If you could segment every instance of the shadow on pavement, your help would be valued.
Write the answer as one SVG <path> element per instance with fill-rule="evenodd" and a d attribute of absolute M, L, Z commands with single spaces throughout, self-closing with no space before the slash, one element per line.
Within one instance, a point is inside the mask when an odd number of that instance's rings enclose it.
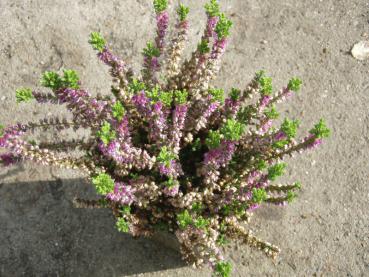
<path fill-rule="evenodd" d="M 177 252 L 166 248 L 148 239 L 134 239 L 130 236 L 118 232 L 114 227 L 115 221 L 110 211 L 106 209 L 77 209 L 72 206 L 73 197 L 79 197 L 92 199 L 96 196 L 91 185 L 84 179 L 59 180 L 55 181 L 45 181 L 4 184 L 0 182 L 0 276 L 122 276 L 171 269 L 185 266 Z"/>

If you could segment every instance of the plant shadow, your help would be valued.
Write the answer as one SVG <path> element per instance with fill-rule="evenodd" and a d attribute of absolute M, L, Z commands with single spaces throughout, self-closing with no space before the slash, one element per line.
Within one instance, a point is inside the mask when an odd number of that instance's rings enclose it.
<path fill-rule="evenodd" d="M 128 235 L 119 233 L 114 226 L 115 222 L 109 209 L 77 209 L 73 207 L 72 201 L 74 197 L 92 199 L 96 197 L 91 185 L 85 179 L 74 179 L 66 180 L 58 179 L 54 181 L 46 181 L 15 183 L 0 183 L 0 276 L 127 276 L 135 274 L 171 269 L 185 266 L 178 252 L 168 249 L 149 239 L 141 238 L 135 239 Z"/>

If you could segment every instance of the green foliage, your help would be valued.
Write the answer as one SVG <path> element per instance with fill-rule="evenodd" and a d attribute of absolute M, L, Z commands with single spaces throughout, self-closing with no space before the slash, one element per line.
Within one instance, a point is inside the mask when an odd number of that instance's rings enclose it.
<path fill-rule="evenodd" d="M 264 96 L 268 96 L 272 94 L 273 89 L 272 82 L 272 78 L 270 77 L 265 76 L 264 73 L 262 73 L 258 79 L 258 82 L 260 86 L 260 93 Z M 262 72 L 264 71 L 260 71 Z"/>
<path fill-rule="evenodd" d="M 301 185 L 302 187 L 301 182 L 296 182 L 295 181 L 294 186 L 296 189 L 301 189 Z"/>
<path fill-rule="evenodd" d="M 251 119 L 251 118 L 255 113 L 256 111 L 252 105 L 248 105 L 240 109 L 240 110 L 237 114 L 237 119 L 242 122 L 246 122 Z"/>
<path fill-rule="evenodd" d="M 219 246 L 223 246 L 227 244 L 229 242 L 226 237 L 226 235 L 222 234 L 220 234 L 217 239 L 216 242 Z"/>
<path fill-rule="evenodd" d="M 220 146 L 221 140 L 221 135 L 219 131 L 218 130 L 216 131 L 210 130 L 208 134 L 208 136 L 205 141 L 205 143 L 208 147 L 210 149 L 218 148 Z"/>
<path fill-rule="evenodd" d="M 129 231 L 129 223 L 123 218 L 118 218 L 117 222 L 116 223 L 116 227 L 118 230 L 119 231 L 124 233 L 128 233 Z"/>
<path fill-rule="evenodd" d="M 62 82 L 62 87 L 76 89 L 80 88 L 79 87 L 79 77 L 75 70 L 63 70 L 64 75 L 61 80 Z"/>
<path fill-rule="evenodd" d="M 229 20 L 223 13 L 219 15 L 219 20 L 215 28 L 215 33 L 216 31 L 219 40 L 220 40 L 229 36 L 230 32 L 230 30 L 233 24 L 231 20 Z"/>
<path fill-rule="evenodd" d="M 155 45 L 151 42 L 148 42 L 146 48 L 143 49 L 143 55 L 146 57 L 150 58 L 155 57 L 159 57 L 160 55 L 160 50 L 154 46 Z"/>
<path fill-rule="evenodd" d="M 292 91 L 298 92 L 300 90 L 302 83 L 301 79 L 297 78 L 293 78 L 289 81 L 288 85 L 288 89 Z"/>
<path fill-rule="evenodd" d="M 282 130 L 289 139 L 296 137 L 297 130 L 299 126 L 299 121 L 297 120 L 290 120 L 286 118 L 283 122 L 281 126 L 281 132 Z"/>
<path fill-rule="evenodd" d="M 208 41 L 204 40 L 202 40 L 198 45 L 198 50 L 202 55 L 206 54 L 210 52 L 210 49 Z"/>
<path fill-rule="evenodd" d="M 116 138 L 116 132 L 113 130 L 112 129 L 110 123 L 109 123 L 105 121 L 102 126 L 101 128 L 97 133 L 97 138 L 98 136 L 105 145 L 106 145 L 110 143 L 110 141 Z"/>
<path fill-rule="evenodd" d="M 272 147 L 277 149 L 281 149 L 285 147 L 284 146 L 288 144 L 290 142 L 287 140 L 279 140 L 281 141 L 277 141 L 272 144 Z"/>
<path fill-rule="evenodd" d="M 119 101 L 115 102 L 112 106 L 113 117 L 119 121 L 121 121 L 122 120 L 125 113 L 125 110 L 121 102 Z"/>
<path fill-rule="evenodd" d="M 272 181 L 276 180 L 276 178 L 283 175 L 286 167 L 288 165 L 285 163 L 279 163 L 274 165 L 270 167 L 269 166 L 268 173 L 268 179 Z"/>
<path fill-rule="evenodd" d="M 209 219 L 206 219 L 201 216 L 197 217 L 194 221 L 195 228 L 196 227 L 200 229 L 205 229 L 208 225 L 209 227 L 210 221 Z"/>
<path fill-rule="evenodd" d="M 290 191 L 287 192 L 287 194 L 286 198 L 288 203 L 291 203 L 297 196 L 297 194 L 290 190 Z"/>
<path fill-rule="evenodd" d="M 277 111 L 275 107 L 275 105 L 271 105 L 273 106 L 268 110 L 267 109 L 264 113 L 267 118 L 272 119 L 277 119 L 279 117 L 279 113 Z"/>
<path fill-rule="evenodd" d="M 147 96 L 151 99 L 151 103 L 153 104 L 159 101 L 163 103 L 166 106 L 170 108 L 173 100 L 173 93 L 169 91 L 161 91 L 160 86 L 156 85 L 151 91 L 147 91 Z"/>
<path fill-rule="evenodd" d="M 231 275 L 232 267 L 230 263 L 225 261 L 220 261 L 222 262 L 218 262 L 215 266 L 214 273 L 215 276 L 220 277 L 231 277 Z"/>
<path fill-rule="evenodd" d="M 219 89 L 213 88 L 211 89 L 209 89 L 209 94 L 212 95 L 212 100 L 214 100 L 220 102 L 222 105 L 224 102 L 224 98 L 225 98 L 224 94 L 224 90 L 223 89 Z"/>
<path fill-rule="evenodd" d="M 264 188 L 253 188 L 252 191 L 252 199 L 253 203 L 257 203 L 259 204 L 266 200 L 267 196 L 267 194 Z"/>
<path fill-rule="evenodd" d="M 153 3 L 155 11 L 157 14 L 162 12 L 167 9 L 168 5 L 168 0 L 153 0 Z"/>
<path fill-rule="evenodd" d="M 4 129 L 5 129 L 4 125 L 0 124 L 0 136 L 1 138 L 4 134 Z"/>
<path fill-rule="evenodd" d="M 177 216 L 177 220 L 179 227 L 183 229 L 187 227 L 189 225 L 193 223 L 192 217 L 191 216 L 188 211 L 189 210 L 184 210 L 184 211 L 178 214 Z"/>
<path fill-rule="evenodd" d="M 199 213 L 203 211 L 204 207 L 202 203 L 201 202 L 197 202 L 193 204 L 191 208 L 192 211 L 196 213 Z"/>
<path fill-rule="evenodd" d="M 256 165 L 256 169 L 261 170 L 265 169 L 267 166 L 267 162 L 263 160 L 259 160 Z"/>
<path fill-rule="evenodd" d="M 146 89 L 145 83 L 138 81 L 140 80 L 134 79 L 133 79 L 131 83 L 128 86 L 130 91 L 133 91 L 131 92 L 136 93 Z"/>
<path fill-rule="evenodd" d="M 239 99 L 241 92 L 241 90 L 234 88 L 232 88 L 230 93 L 230 97 L 233 101 L 237 101 Z"/>
<path fill-rule="evenodd" d="M 171 152 L 167 146 L 163 146 L 160 151 L 159 155 L 157 157 L 157 161 L 163 163 L 168 166 L 169 166 L 171 161 L 177 158 L 177 157 L 172 151 Z"/>
<path fill-rule="evenodd" d="M 201 147 L 201 142 L 200 138 L 197 138 L 192 144 L 192 151 L 196 151 L 200 149 Z"/>
<path fill-rule="evenodd" d="M 180 4 L 177 10 L 177 13 L 181 22 L 186 20 L 188 14 L 190 10 L 189 7 L 186 6 L 182 4 Z"/>
<path fill-rule="evenodd" d="M 33 99 L 34 99 L 34 97 L 31 89 L 27 88 L 20 88 L 16 90 L 16 102 L 19 103 L 23 102 L 27 102 Z"/>
<path fill-rule="evenodd" d="M 104 39 L 100 33 L 96 32 L 92 32 L 90 35 L 89 43 L 90 43 L 94 50 L 101 52 L 104 50 L 106 43 L 105 39 Z"/>
<path fill-rule="evenodd" d="M 125 205 L 120 208 L 120 212 L 124 215 L 128 215 L 131 214 L 131 207 L 129 205 Z"/>
<path fill-rule="evenodd" d="M 225 123 L 221 129 L 221 133 L 227 141 L 228 140 L 237 141 L 240 139 L 244 132 L 246 126 L 238 121 L 233 119 L 227 119 L 226 123 Z"/>
<path fill-rule="evenodd" d="M 59 89 L 62 85 L 62 80 L 60 76 L 55 72 L 51 71 L 48 71 L 44 72 L 41 78 L 41 85 L 45 87 L 50 88 L 53 90 L 55 90 Z"/>
<path fill-rule="evenodd" d="M 174 99 L 177 105 L 178 104 L 183 104 L 187 103 L 188 93 L 186 90 L 180 91 L 181 90 L 177 90 L 175 91 L 174 92 Z"/>
<path fill-rule="evenodd" d="M 206 4 L 205 5 L 205 9 L 208 16 L 211 17 L 219 16 L 220 12 L 220 8 L 219 4 L 217 0 L 210 0 L 210 2 Z"/>
<path fill-rule="evenodd" d="M 315 135 L 316 138 L 322 138 L 329 137 L 330 133 L 330 130 L 326 125 L 323 119 L 319 119 L 321 120 L 314 126 L 314 128 L 309 131 L 309 133 Z"/>
<path fill-rule="evenodd" d="M 92 178 L 92 182 L 95 186 L 97 193 L 102 194 L 100 195 L 105 195 L 113 191 L 114 189 L 114 181 L 111 177 L 111 176 L 105 173 L 100 173 L 100 174 Z"/>

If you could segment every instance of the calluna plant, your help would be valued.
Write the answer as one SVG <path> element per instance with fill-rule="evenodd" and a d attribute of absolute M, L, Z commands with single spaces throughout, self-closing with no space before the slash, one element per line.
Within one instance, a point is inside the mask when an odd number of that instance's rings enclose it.
<path fill-rule="evenodd" d="M 169 24 L 168 0 L 154 0 L 157 28 L 156 38 L 143 49 L 143 67 L 141 76 L 136 76 L 131 68 L 122 60 L 111 52 L 103 37 L 97 31 L 91 34 L 89 42 L 96 51 L 98 59 L 108 66 L 113 80 L 111 88 L 112 96 L 92 96 L 83 88 L 76 71 L 64 70 L 61 74 L 50 71 L 42 74 L 41 85 L 50 89 L 50 94 L 26 88 L 16 90 L 16 101 L 20 103 L 32 100 L 42 104 L 65 105 L 72 115 L 71 120 L 48 117 L 38 123 L 18 124 L 1 128 L 0 146 L 7 151 L 1 153 L 1 163 L 6 166 L 28 160 L 42 164 L 80 170 L 88 176 L 100 196 L 98 200 L 75 199 L 75 205 L 79 207 L 110 207 L 116 219 L 116 226 L 119 231 L 130 233 L 134 236 L 149 236 L 161 230 L 174 233 L 180 244 L 184 260 L 195 266 L 211 265 L 215 276 L 231 276 L 231 265 L 223 258 L 223 246 L 230 240 L 238 240 L 262 251 L 268 256 L 276 258 L 279 248 L 256 237 L 244 227 L 249 220 L 252 212 L 262 204 L 281 206 L 291 202 L 300 186 L 299 182 L 281 185 L 272 183 L 285 172 L 286 164 L 280 161 L 285 157 L 317 147 L 330 133 L 322 119 L 311 129 L 306 137 L 299 141 L 295 138 L 300 121 L 285 119 L 279 127 L 273 127 L 273 122 L 279 115 L 274 105 L 290 97 L 299 90 L 302 83 L 298 78 L 292 78 L 284 88 L 273 93 L 272 79 L 260 70 L 244 89 L 233 88 L 226 94 L 224 90 L 209 85 L 219 71 L 220 61 L 227 45 L 232 23 L 220 10 L 218 2 L 213 0 L 206 4 L 207 25 L 198 46 L 189 59 L 181 63 L 181 56 L 187 39 L 189 24 L 187 17 L 190 9 L 182 4 L 178 7 L 174 38 L 168 41 L 167 36 Z M 24 139 L 24 134 L 37 128 L 78 129 L 89 129 L 90 135 L 88 139 L 42 142 Z"/>

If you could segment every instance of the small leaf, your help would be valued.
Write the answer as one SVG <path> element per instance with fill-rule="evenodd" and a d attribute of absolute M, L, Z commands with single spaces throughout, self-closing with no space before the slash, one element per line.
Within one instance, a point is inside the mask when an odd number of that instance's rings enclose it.
<path fill-rule="evenodd" d="M 177 13 L 181 22 L 185 21 L 189 12 L 190 8 L 182 4 L 180 4 L 177 10 Z"/>
<path fill-rule="evenodd" d="M 16 102 L 19 103 L 23 102 L 27 102 L 33 99 L 34 99 L 33 93 L 31 89 L 27 88 L 21 88 L 16 90 Z"/>
<path fill-rule="evenodd" d="M 102 194 L 100 195 L 105 195 L 113 191 L 114 189 L 114 181 L 111 177 L 111 176 L 105 173 L 100 173 L 100 174 L 92 178 L 92 182 L 95 186 L 97 193 Z"/>
<path fill-rule="evenodd" d="M 106 43 L 105 39 L 104 39 L 100 33 L 96 32 L 92 32 L 90 35 L 89 43 L 92 45 L 93 49 L 98 50 L 96 51 L 102 52 L 104 50 Z"/>

